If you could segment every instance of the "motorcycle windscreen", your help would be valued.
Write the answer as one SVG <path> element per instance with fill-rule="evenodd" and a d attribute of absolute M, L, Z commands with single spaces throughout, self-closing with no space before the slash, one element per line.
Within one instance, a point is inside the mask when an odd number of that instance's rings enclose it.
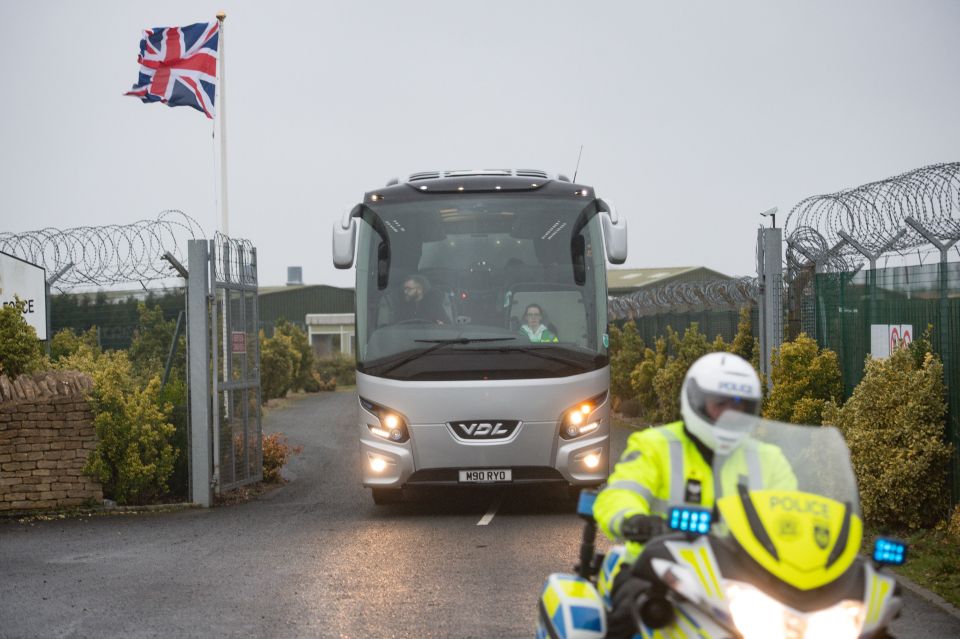
<path fill-rule="evenodd" d="M 807 591 L 831 583 L 843 575 L 855 561 L 862 541 L 863 529 L 855 477 L 845 442 L 837 429 L 830 427 L 790 425 L 738 414 L 730 416 L 728 410 L 716 425 L 745 433 L 740 449 L 728 457 L 715 460 L 715 474 L 721 478 L 721 495 L 716 502 L 722 524 L 715 529 L 719 534 L 732 536 L 741 547 L 766 570 L 779 579 L 801 590 Z M 744 458 L 744 473 L 730 468 Z"/>

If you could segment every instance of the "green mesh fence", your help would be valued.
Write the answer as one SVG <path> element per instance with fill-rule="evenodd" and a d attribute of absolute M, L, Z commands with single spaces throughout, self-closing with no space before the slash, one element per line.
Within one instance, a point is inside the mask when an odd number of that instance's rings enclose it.
<path fill-rule="evenodd" d="M 631 320 L 619 320 L 612 322 L 621 328 L 626 323 L 632 321 L 636 324 L 638 331 L 646 346 L 652 348 L 657 337 L 665 336 L 669 326 L 680 335 L 694 322 L 698 323 L 700 332 L 711 342 L 718 334 L 729 344 L 736 335 L 739 322 L 739 309 L 729 310 L 712 310 L 663 313 L 638 317 Z M 751 326 L 754 337 L 759 336 L 759 309 L 754 304 L 751 308 Z"/>
<path fill-rule="evenodd" d="M 68 293 L 51 295 L 49 309 L 52 336 L 66 327 L 80 333 L 95 327 L 100 348 L 112 350 L 129 348 L 138 323 L 138 306 L 141 302 L 151 308 L 158 306 L 162 307 L 164 320 L 176 320 L 180 312 L 186 309 L 184 290 L 179 288 L 146 292 L 137 294 L 126 292 Z"/>
<path fill-rule="evenodd" d="M 816 275 L 812 322 L 807 314 L 803 325 L 808 329 L 812 323 L 818 343 L 836 352 L 840 360 L 846 398 L 862 378 L 867 354 L 882 355 L 885 347 L 889 349 L 890 327 L 894 327 L 899 335 L 906 324 L 918 336 L 931 326 L 933 347 L 943 361 L 948 406 L 947 435 L 955 450 L 951 466 L 953 502 L 960 502 L 960 263 L 934 264 L 862 271 L 854 273 L 829 273 Z"/>

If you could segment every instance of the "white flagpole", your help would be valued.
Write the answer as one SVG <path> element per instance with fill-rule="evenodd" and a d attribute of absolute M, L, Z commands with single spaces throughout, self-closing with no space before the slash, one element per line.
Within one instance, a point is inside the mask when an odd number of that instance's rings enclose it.
<path fill-rule="evenodd" d="M 221 12 L 216 15 L 219 25 L 219 43 L 218 50 L 219 54 L 218 75 L 218 101 L 216 105 L 216 109 L 219 122 L 220 160 L 220 197 L 221 219 L 221 231 L 225 236 L 229 236 L 227 185 L 227 150 L 226 143 L 225 78 L 225 39 L 224 24 L 226 16 L 225 12 Z"/>
<path fill-rule="evenodd" d="M 221 11 L 216 16 L 219 23 L 217 103 L 215 107 L 219 123 L 220 161 L 220 187 L 221 233 L 229 239 L 227 184 L 225 86 L 225 43 L 224 22 L 227 14 Z M 216 403 L 213 418 L 213 479 L 216 493 L 220 495 L 220 430 L 221 418 L 218 407 L 221 389 L 215 372 L 213 379 L 214 399 Z M 222 376 L 224 383 L 228 381 L 228 341 L 230 337 L 227 324 L 229 297 L 224 288 L 221 316 L 222 326 Z M 232 414 L 231 396 L 228 391 L 225 395 L 225 420 L 229 421 Z M 211 285 L 214 295 L 214 315 L 216 315 L 217 296 L 216 277 L 212 277 Z M 232 274 L 228 270 L 228 261 L 224 260 L 223 268 L 224 278 L 229 280 Z M 211 258 L 215 260 L 222 257 L 215 251 Z M 225 241 L 224 250 L 229 250 L 229 242 Z M 216 267 L 210 271 L 216 273 Z"/>

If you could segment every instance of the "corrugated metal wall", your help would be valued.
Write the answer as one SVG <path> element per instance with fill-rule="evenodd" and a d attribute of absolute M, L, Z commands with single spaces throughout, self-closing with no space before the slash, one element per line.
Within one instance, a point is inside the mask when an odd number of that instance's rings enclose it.
<path fill-rule="evenodd" d="M 260 328 L 264 330 L 267 336 L 272 336 L 275 323 L 278 319 L 283 318 L 306 330 L 305 315 L 313 313 L 355 313 L 355 290 L 323 285 L 314 285 L 311 286 L 294 287 L 261 293 L 258 297 Z"/>

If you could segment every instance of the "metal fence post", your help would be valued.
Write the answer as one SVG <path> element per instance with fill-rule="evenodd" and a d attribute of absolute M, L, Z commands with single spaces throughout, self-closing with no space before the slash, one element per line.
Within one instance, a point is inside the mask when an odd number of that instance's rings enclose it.
<path fill-rule="evenodd" d="M 190 439 L 191 501 L 207 508 L 212 502 L 211 479 L 212 466 L 210 416 L 211 399 L 210 392 L 210 366 L 209 337 L 210 324 L 208 272 L 209 255 L 206 240 L 188 240 L 188 247 L 188 362 L 190 393 Z"/>
<path fill-rule="evenodd" d="M 768 388 L 772 388 L 772 359 L 774 351 L 781 347 L 783 339 L 783 304 L 782 300 L 783 284 L 782 257 L 782 228 L 760 228 L 758 234 L 759 274 L 762 296 L 760 307 L 760 323 L 761 371 L 767 380 Z"/>

